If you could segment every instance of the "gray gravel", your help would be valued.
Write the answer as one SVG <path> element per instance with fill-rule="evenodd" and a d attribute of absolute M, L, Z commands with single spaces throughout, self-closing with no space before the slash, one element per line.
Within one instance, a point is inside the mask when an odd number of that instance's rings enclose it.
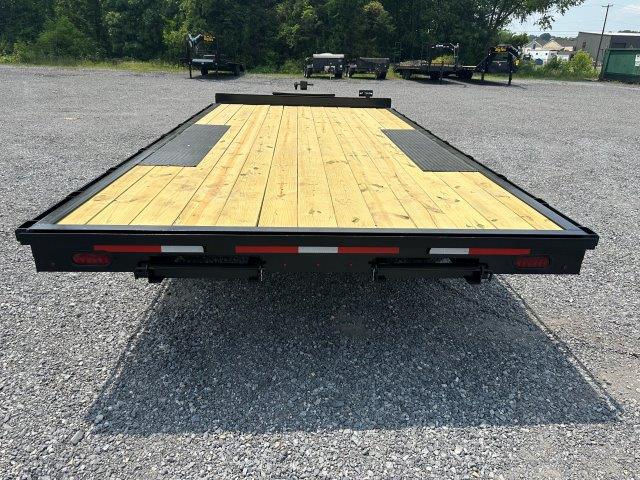
<path fill-rule="evenodd" d="M 602 235 L 601 246 L 588 256 L 580 277 L 519 278 L 506 275 L 476 288 L 459 281 L 409 281 L 372 284 L 364 277 L 267 277 L 265 283 L 174 281 L 152 286 L 127 275 L 36 274 L 28 249 L 16 244 L 13 229 L 211 102 L 216 91 L 258 93 L 290 89 L 293 78 L 253 76 L 227 80 L 187 80 L 184 75 L 34 68 L 0 67 L 0 205 L 2 277 L 0 283 L 0 476 L 6 478 L 412 478 L 640 478 L 640 386 L 638 172 L 640 88 L 616 84 L 517 81 L 515 86 L 368 80 L 338 81 L 314 80 L 314 90 L 354 95 L 358 88 L 374 88 L 377 96 L 390 96 L 401 111 Z"/>

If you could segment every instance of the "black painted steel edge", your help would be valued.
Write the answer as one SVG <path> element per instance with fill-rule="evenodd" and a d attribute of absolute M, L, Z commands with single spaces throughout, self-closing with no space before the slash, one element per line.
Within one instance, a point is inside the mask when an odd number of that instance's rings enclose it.
<path fill-rule="evenodd" d="M 327 228 L 321 229 L 297 228 L 293 229 L 250 227 L 243 228 L 209 227 L 193 227 L 95 226 L 51 225 L 49 230 L 44 224 L 31 227 L 19 228 L 16 232 L 17 239 L 23 244 L 31 245 L 44 242 L 54 244 L 58 243 L 64 238 L 65 242 L 82 241 L 91 241 L 96 243 L 113 242 L 164 244 L 179 243 L 196 239 L 202 242 L 225 242 L 232 238 L 242 243 L 263 242 L 270 244 L 290 245 L 299 242 L 307 245 L 322 246 L 337 242 L 341 244 L 383 244 L 388 245 L 391 240 L 400 246 L 428 242 L 429 246 L 512 248 L 522 246 L 531 247 L 535 245 L 547 247 L 555 245 L 568 250 L 574 249 L 581 250 L 594 249 L 598 242 L 598 237 L 594 235 L 586 235 L 581 232 L 519 230 L 486 230 L 482 231 L 444 230 L 350 229 Z"/>
<path fill-rule="evenodd" d="M 307 95 L 303 94 L 294 95 L 267 95 L 237 94 L 217 93 L 215 99 L 216 103 L 244 104 L 255 105 L 296 106 L 335 107 L 362 108 L 391 108 L 391 98 L 364 98 L 342 97 L 322 97 L 312 94 Z"/>
<path fill-rule="evenodd" d="M 581 234 L 598 237 L 596 233 L 578 223 L 551 206 L 544 200 L 535 196 L 512 182 L 505 176 L 496 172 L 473 157 L 460 150 L 446 141 L 438 137 L 432 132 L 416 122 L 410 119 L 391 107 L 390 111 L 398 117 L 412 126 L 426 134 L 447 147 L 461 154 L 475 164 L 479 166 L 479 171 L 484 174 L 506 190 L 540 213 L 544 215 L 558 225 L 568 231 L 580 232 Z"/>

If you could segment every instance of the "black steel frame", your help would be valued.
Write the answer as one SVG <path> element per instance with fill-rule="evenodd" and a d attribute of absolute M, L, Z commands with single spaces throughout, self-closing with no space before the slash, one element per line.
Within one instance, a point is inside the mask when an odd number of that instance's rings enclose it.
<path fill-rule="evenodd" d="M 515 185 L 506 178 L 464 154 L 483 174 L 564 229 L 556 231 L 406 229 L 283 228 L 243 227 L 214 227 L 58 225 L 58 221 L 221 103 L 389 108 L 390 99 L 299 96 L 273 96 L 217 94 L 216 101 L 149 145 L 17 229 L 16 236 L 21 243 L 31 245 L 38 271 L 132 271 L 151 280 L 169 277 L 202 276 L 227 277 L 260 277 L 264 269 L 282 271 L 368 272 L 376 276 L 461 276 L 474 281 L 489 277 L 491 273 L 578 273 L 586 250 L 595 248 L 598 242 L 597 235 Z M 94 244 L 121 244 L 136 245 L 157 244 L 166 245 L 202 245 L 206 255 L 179 255 L 119 254 L 113 256 L 111 264 L 105 267 L 84 267 L 73 264 L 71 260 L 73 253 L 91 251 Z M 239 245 L 304 246 L 398 246 L 400 254 L 388 258 L 372 255 L 261 255 L 244 258 L 236 254 L 234 248 Z M 545 269 L 521 271 L 516 268 L 512 257 L 492 256 L 473 258 L 431 258 L 428 253 L 430 248 L 530 248 L 532 255 L 545 255 L 551 257 L 551 266 Z M 447 148 L 457 149 L 392 108 L 394 114 Z"/>

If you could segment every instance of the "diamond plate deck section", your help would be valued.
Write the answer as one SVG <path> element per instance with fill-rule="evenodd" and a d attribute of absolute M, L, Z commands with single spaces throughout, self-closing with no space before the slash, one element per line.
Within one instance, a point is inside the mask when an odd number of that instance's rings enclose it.
<path fill-rule="evenodd" d="M 397 130 L 393 129 L 382 129 L 383 133 L 425 172 L 448 172 L 479 171 L 463 154 L 432 139 L 420 131 L 401 129 Z"/>
<path fill-rule="evenodd" d="M 205 155 L 209 152 L 228 130 L 230 127 L 226 125 L 210 125 L 194 124 L 187 128 L 179 135 L 172 140 L 161 147 L 143 160 L 139 165 L 158 166 L 172 166 L 193 167 L 198 165 Z"/>

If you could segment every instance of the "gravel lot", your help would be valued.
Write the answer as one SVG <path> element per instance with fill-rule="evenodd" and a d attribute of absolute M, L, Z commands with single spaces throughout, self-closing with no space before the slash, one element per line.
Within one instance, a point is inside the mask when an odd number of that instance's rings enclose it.
<path fill-rule="evenodd" d="M 0 476 L 6 478 L 316 478 L 640 478 L 640 379 L 639 203 L 640 89 L 626 85 L 515 80 L 514 86 L 406 81 L 314 80 L 314 90 L 353 95 L 360 88 L 374 88 L 377 96 L 391 96 L 397 109 L 601 234 L 601 246 L 587 257 L 582 276 L 530 278 L 503 276 L 476 288 L 459 281 L 411 281 L 371 284 L 368 279 L 320 276 L 269 277 L 261 284 L 238 282 L 172 281 L 153 286 L 124 275 L 36 274 L 28 249 L 17 244 L 13 231 L 19 225 L 213 101 L 215 91 L 258 93 L 292 89 L 293 78 L 253 76 L 224 80 L 187 80 L 184 75 L 41 68 L 0 67 L 0 205 L 2 278 L 0 288 Z"/>

